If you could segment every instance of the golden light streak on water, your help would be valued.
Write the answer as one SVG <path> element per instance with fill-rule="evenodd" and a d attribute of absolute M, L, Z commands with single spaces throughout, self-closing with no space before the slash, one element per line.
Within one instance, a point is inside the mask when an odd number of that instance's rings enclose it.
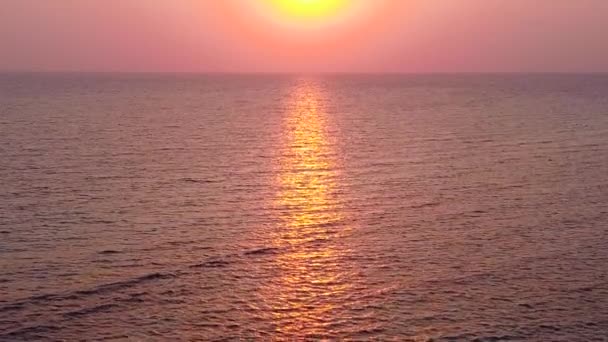
<path fill-rule="evenodd" d="M 274 263 L 277 268 L 278 277 L 264 291 L 272 308 L 276 330 L 285 336 L 326 336 L 331 333 L 329 325 L 333 317 L 333 313 L 341 303 L 341 298 L 348 293 L 351 287 L 341 266 L 346 252 L 345 248 L 337 246 L 342 230 L 336 231 L 335 227 L 345 218 L 341 211 L 337 191 L 339 184 L 335 147 L 328 133 L 328 117 L 324 107 L 323 90 L 318 84 L 304 82 L 296 87 L 290 98 L 284 128 L 284 150 L 278 161 L 279 172 L 276 181 L 278 192 L 275 205 L 282 224 L 272 239 L 275 247 L 287 248 L 288 252 L 277 255 Z"/>

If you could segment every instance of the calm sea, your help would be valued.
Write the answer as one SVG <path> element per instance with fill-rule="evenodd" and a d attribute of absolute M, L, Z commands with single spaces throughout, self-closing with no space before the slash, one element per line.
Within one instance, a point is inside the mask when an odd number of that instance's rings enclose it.
<path fill-rule="evenodd" d="M 459 341 L 463 340 L 608 341 L 608 75 L 241 75 L 1 74 L 0 79 L 0 341 L 37 340 L 334 340 Z"/>

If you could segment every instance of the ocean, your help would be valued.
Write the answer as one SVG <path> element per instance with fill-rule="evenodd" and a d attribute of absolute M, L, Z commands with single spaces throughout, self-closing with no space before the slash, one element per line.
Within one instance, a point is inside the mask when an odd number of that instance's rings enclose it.
<path fill-rule="evenodd" d="M 70 74 L 0 73 L 0 341 L 39 340 L 229 341 L 236 340 L 554 341 L 608 341 L 608 74 L 545 74 L 325 75 Z"/>

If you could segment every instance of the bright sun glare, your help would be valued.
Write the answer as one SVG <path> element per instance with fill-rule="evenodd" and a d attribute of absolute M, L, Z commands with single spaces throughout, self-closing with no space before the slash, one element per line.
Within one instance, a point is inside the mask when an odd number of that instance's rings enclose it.
<path fill-rule="evenodd" d="M 348 0 L 267 0 L 279 11 L 283 14 L 293 18 L 302 19 L 318 19 L 329 18 L 338 14 L 341 10 L 345 8 Z"/>

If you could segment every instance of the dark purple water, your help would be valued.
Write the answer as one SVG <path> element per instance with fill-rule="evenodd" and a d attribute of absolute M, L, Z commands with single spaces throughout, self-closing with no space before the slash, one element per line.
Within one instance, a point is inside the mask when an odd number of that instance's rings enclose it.
<path fill-rule="evenodd" d="M 608 333 L 608 75 L 263 76 L 26 74 L 0 74 L 0 340 L 336 340 L 459 341 L 464 340 L 607 341 Z"/>

